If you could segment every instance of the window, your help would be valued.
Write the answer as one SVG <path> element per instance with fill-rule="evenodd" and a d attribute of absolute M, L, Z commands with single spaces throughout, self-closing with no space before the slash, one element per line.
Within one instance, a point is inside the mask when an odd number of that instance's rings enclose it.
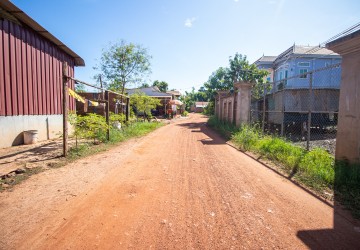
<path fill-rule="evenodd" d="M 298 66 L 303 67 L 310 67 L 310 62 L 300 62 L 299 61 Z"/>
<path fill-rule="evenodd" d="M 283 78 L 283 72 L 280 72 L 280 80 L 284 79 Z"/>
<path fill-rule="evenodd" d="M 306 69 L 300 69 L 300 78 L 307 78 L 307 74 L 305 74 L 309 71 Z"/>
<path fill-rule="evenodd" d="M 271 77 L 267 77 L 267 82 L 270 82 L 271 81 Z"/>

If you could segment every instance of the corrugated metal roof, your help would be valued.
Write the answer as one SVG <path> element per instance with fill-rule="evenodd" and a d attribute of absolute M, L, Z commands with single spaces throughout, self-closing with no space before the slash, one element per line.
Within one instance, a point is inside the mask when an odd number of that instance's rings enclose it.
<path fill-rule="evenodd" d="M 169 91 L 165 92 L 176 96 L 181 96 L 181 95 L 180 91 L 176 90 L 174 91 Z"/>
<path fill-rule="evenodd" d="M 168 97 L 172 98 L 172 94 L 165 93 L 160 91 L 157 87 L 146 87 L 148 88 L 143 88 L 129 89 L 125 91 L 129 94 L 127 95 L 132 95 L 136 93 L 136 92 L 140 92 L 143 93 L 148 96 L 155 97 Z"/>
<path fill-rule="evenodd" d="M 262 63 L 264 62 L 265 63 L 270 63 L 274 62 L 277 57 L 278 56 L 263 56 L 261 57 L 257 60 L 253 63 L 255 64 Z"/>
<path fill-rule="evenodd" d="M 313 46 L 295 45 L 295 44 L 283 52 L 276 58 L 275 62 L 277 62 L 283 59 L 293 55 L 306 55 L 310 56 L 315 57 L 319 55 L 322 57 L 328 56 L 335 57 L 340 57 L 338 54 L 328 49 L 321 47 L 317 46 Z"/>
<path fill-rule="evenodd" d="M 342 54 L 346 54 L 355 51 L 359 51 L 358 45 L 360 42 L 360 30 L 358 30 L 345 36 L 343 36 L 326 44 L 327 45 L 325 46 L 334 51 L 336 51 Z M 348 46 L 350 45 L 348 44 L 352 39 L 352 46 Z"/>
<path fill-rule="evenodd" d="M 9 1 L 5 0 L 1 0 L 0 3 L 0 8 L 4 10 L 16 18 L 20 23 L 25 25 L 27 26 L 43 37 L 55 44 L 60 49 L 73 58 L 74 58 L 76 67 L 77 66 L 85 66 L 85 63 L 83 59 L 64 44 L 44 28 L 25 13 L 12 3 Z"/>

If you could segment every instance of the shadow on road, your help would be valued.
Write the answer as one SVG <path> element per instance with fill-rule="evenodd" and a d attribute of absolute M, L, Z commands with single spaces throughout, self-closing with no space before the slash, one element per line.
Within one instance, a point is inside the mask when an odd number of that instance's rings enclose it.
<path fill-rule="evenodd" d="M 191 131 L 191 132 L 196 133 L 202 133 L 209 137 L 209 138 L 200 140 L 204 145 L 221 145 L 226 144 L 226 141 L 220 136 L 214 132 L 214 131 L 207 127 L 207 124 L 203 122 L 199 122 L 197 123 L 187 123 L 177 124 L 177 126 L 185 127 L 192 130 Z"/>
<path fill-rule="evenodd" d="M 333 229 L 306 230 L 298 231 L 297 236 L 300 239 L 311 249 L 360 249 L 360 221 L 354 218 L 349 211 L 344 209 L 344 207 L 341 203 L 341 196 L 336 190 L 340 188 L 336 188 L 334 196 L 333 217 Z M 343 166 L 335 163 L 335 187 L 339 187 L 344 184 L 344 172 L 349 171 L 341 168 L 348 168 L 351 166 Z M 351 194 L 356 204 L 356 191 L 357 193 L 360 186 L 359 181 L 353 178 L 352 188 L 350 183 L 346 184 L 348 187 L 345 192 L 353 193 Z"/>

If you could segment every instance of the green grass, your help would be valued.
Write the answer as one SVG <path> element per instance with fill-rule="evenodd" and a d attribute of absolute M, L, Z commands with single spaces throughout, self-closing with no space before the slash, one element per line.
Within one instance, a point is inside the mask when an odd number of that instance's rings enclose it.
<path fill-rule="evenodd" d="M 125 127 L 121 130 L 110 128 L 110 140 L 108 141 L 105 140 L 106 136 L 106 132 L 104 131 L 98 135 L 98 141 L 104 141 L 104 143 L 100 143 L 99 145 L 95 145 L 91 142 L 83 143 L 77 146 L 79 147 L 74 147 L 69 150 L 69 157 L 68 155 L 69 160 L 73 160 L 90 155 L 107 150 L 114 144 L 125 141 L 131 138 L 144 136 L 145 135 L 164 125 L 163 123 L 155 122 L 135 122 Z"/>
<path fill-rule="evenodd" d="M 294 172 L 299 167 L 299 163 L 301 159 L 305 154 L 305 150 L 299 147 L 293 145 L 289 142 L 284 140 L 285 139 L 275 137 L 265 136 L 260 139 L 255 147 L 257 151 L 262 155 L 266 156 L 267 158 L 275 160 L 283 164 L 286 170 Z"/>
<path fill-rule="evenodd" d="M 350 164 L 344 161 L 338 161 L 335 165 L 335 193 L 337 200 L 341 202 L 344 206 L 350 210 L 356 218 L 360 219 L 360 164 Z"/>
<path fill-rule="evenodd" d="M 215 116 L 210 116 L 208 120 L 207 124 L 215 130 L 219 132 L 224 138 L 229 139 L 230 139 L 233 134 L 239 130 L 235 125 L 230 123 L 224 122 L 220 120 Z"/>

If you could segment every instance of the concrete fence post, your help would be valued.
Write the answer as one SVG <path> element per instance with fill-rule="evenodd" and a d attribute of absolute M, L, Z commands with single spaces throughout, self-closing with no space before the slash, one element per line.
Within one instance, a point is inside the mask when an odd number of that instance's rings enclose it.
<path fill-rule="evenodd" d="M 249 124 L 250 122 L 251 97 L 251 90 L 253 85 L 252 83 L 242 82 L 235 82 L 234 85 L 234 89 L 237 93 L 236 97 L 237 99 L 236 116 L 235 114 L 236 120 L 235 122 L 236 126 L 241 126 L 241 124 Z"/>

